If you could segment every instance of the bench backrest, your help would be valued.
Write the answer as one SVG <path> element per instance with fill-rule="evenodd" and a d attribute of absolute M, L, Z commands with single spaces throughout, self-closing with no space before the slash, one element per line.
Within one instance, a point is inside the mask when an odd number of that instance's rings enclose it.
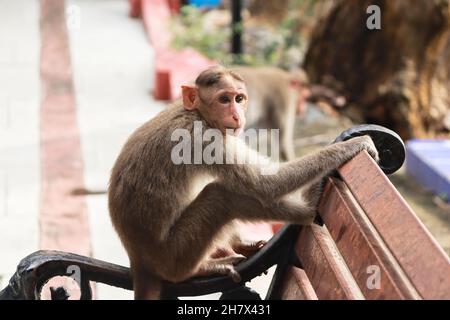
<path fill-rule="evenodd" d="M 303 268 L 290 267 L 284 278 L 281 297 L 285 299 L 450 299 L 450 261 L 447 255 L 427 230 L 389 180 L 366 152 L 362 152 L 339 170 L 342 179 L 329 178 L 319 210 L 324 226 L 315 224 L 301 229 L 295 249 Z"/>

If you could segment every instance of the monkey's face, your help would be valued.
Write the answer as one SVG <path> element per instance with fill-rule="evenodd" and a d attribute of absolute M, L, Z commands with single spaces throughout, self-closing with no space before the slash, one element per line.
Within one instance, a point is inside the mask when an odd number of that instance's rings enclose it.
<path fill-rule="evenodd" d="M 239 135 L 243 129 L 246 123 L 245 114 L 248 102 L 248 96 L 246 87 L 244 83 L 226 75 L 218 83 L 206 88 L 197 88 L 195 91 L 191 91 L 192 96 L 185 100 L 185 107 L 190 104 L 188 100 L 192 101 L 190 109 L 197 109 L 206 121 L 211 127 L 219 129 L 223 134 L 232 132 L 233 135 Z"/>
<path fill-rule="evenodd" d="M 205 89 L 206 91 L 199 90 L 200 100 L 204 100 L 208 103 L 204 103 L 198 108 L 207 121 L 224 133 L 226 129 L 233 130 L 233 135 L 239 135 L 243 129 L 246 121 L 245 114 L 248 102 L 248 97 L 245 84 L 230 77 L 225 77 L 216 85 L 210 88 Z M 202 96 L 204 92 L 206 96 Z"/>

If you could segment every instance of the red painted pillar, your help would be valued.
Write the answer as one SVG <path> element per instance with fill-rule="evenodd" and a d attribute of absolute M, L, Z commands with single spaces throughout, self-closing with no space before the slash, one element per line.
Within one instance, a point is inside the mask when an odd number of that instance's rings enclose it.
<path fill-rule="evenodd" d="M 142 13 L 141 6 L 141 0 L 129 0 L 129 6 L 130 4 L 129 12 L 129 16 L 134 18 L 138 18 L 141 17 Z"/>
<path fill-rule="evenodd" d="M 180 5 L 180 0 L 167 0 L 169 5 L 170 11 L 172 15 L 178 14 L 180 11 L 181 3 Z"/>
<path fill-rule="evenodd" d="M 171 100 L 170 72 L 169 70 L 161 69 L 155 69 L 155 82 L 154 91 L 153 95 L 156 100 Z"/>

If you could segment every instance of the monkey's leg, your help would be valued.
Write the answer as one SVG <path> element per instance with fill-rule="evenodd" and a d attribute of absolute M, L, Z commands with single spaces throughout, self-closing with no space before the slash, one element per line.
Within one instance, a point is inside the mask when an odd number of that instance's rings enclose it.
<path fill-rule="evenodd" d="M 234 201 L 230 201 L 230 193 L 217 183 L 211 183 L 205 187 L 191 203 L 186 207 L 170 230 L 167 238 L 164 243 L 165 255 L 165 278 L 170 281 L 175 282 L 183 281 L 199 272 L 203 262 L 211 249 L 212 239 L 219 235 L 225 225 L 231 222 L 234 218 L 230 213 L 234 207 Z M 218 254 L 213 253 L 213 256 L 221 256 L 235 253 L 230 248 L 226 248 L 222 250 L 220 248 Z M 230 268 L 218 267 L 224 272 Z M 203 268 L 203 272 L 209 270 Z"/>
<path fill-rule="evenodd" d="M 132 267 L 133 281 L 134 300 L 156 300 L 160 299 L 161 291 L 161 280 L 153 275 L 148 273 L 145 268 Z"/>
<path fill-rule="evenodd" d="M 217 273 L 230 276 L 235 282 L 240 282 L 240 276 L 235 270 L 233 265 L 254 254 L 264 246 L 268 242 L 264 240 L 257 241 L 241 239 L 240 234 L 235 234 L 231 240 L 231 249 L 224 250 L 229 254 L 229 256 L 216 259 L 211 259 L 204 262 L 200 268 L 198 275 L 208 275 Z M 297 195 L 293 194 L 290 198 L 286 196 L 277 203 L 276 206 L 269 208 L 260 208 L 252 202 L 257 201 L 254 199 L 240 199 L 246 202 L 241 204 L 240 210 L 267 210 L 269 215 L 276 216 L 282 214 L 291 214 L 301 216 L 294 218 L 295 222 L 302 223 L 311 223 L 315 214 L 310 214 L 315 212 L 315 208 L 307 207 L 300 201 L 295 199 Z M 316 191 L 318 183 L 311 187 L 311 189 Z M 233 197 L 238 198 L 246 196 L 234 194 Z M 246 208 L 249 204 L 251 202 L 251 208 Z"/>
<path fill-rule="evenodd" d="M 164 277 L 168 280 L 174 282 L 183 281 L 197 273 L 210 248 L 211 242 L 220 232 L 225 225 L 236 219 L 259 221 L 279 220 L 305 224 L 313 222 L 315 211 L 299 202 L 280 199 L 271 206 L 265 207 L 256 198 L 246 195 L 239 194 L 226 188 L 221 183 L 211 183 L 204 188 L 196 198 L 182 213 L 171 229 L 168 237 L 164 244 L 164 266 L 165 264 Z M 220 270 L 229 270 L 229 267 L 219 267 Z"/>

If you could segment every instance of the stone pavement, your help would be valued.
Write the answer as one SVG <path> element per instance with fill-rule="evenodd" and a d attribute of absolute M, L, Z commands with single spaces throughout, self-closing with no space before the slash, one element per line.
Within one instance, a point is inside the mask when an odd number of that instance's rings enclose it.
<path fill-rule="evenodd" d="M 150 91 L 153 85 L 153 51 L 148 42 L 141 21 L 128 18 L 128 7 L 126 1 L 112 0 L 100 1 L 67 1 L 67 9 L 77 5 L 80 10 L 80 28 L 69 28 L 79 124 L 83 152 L 85 186 L 87 190 L 98 191 L 106 190 L 110 172 L 115 159 L 126 139 L 137 127 L 160 111 L 165 105 L 153 100 Z M 87 197 L 91 234 L 91 244 L 94 257 L 123 265 L 128 265 L 128 259 L 113 229 L 109 219 L 106 195 L 92 195 Z M 133 294 L 103 285 L 98 285 L 98 298 L 131 298 Z"/>
<path fill-rule="evenodd" d="M 84 189 L 94 192 L 86 197 L 89 225 L 91 253 L 93 257 L 122 265 L 128 265 L 128 259 L 109 220 L 106 195 L 102 192 L 106 190 L 111 167 L 122 145 L 134 129 L 164 108 L 164 104 L 153 100 L 151 93 L 153 87 L 154 51 L 148 42 L 142 22 L 128 17 L 128 3 L 123 0 L 66 0 L 67 17 L 70 21 L 68 30 L 77 120 L 83 166 Z M 40 194 L 43 184 L 48 183 L 43 179 L 41 169 L 44 165 L 40 138 L 45 118 L 40 117 L 42 96 L 40 74 L 40 52 L 41 38 L 39 26 L 40 2 L 36 0 L 0 0 L 0 160 L 0 288 L 6 284 L 21 258 L 40 248 L 41 235 L 39 226 L 40 216 Z M 133 293 L 99 284 L 96 291 L 97 299 L 131 299 Z M 267 275 L 252 281 L 252 287 L 262 294 L 268 287 Z M 216 298 L 216 294 L 207 298 Z M 64 209 L 64 202 L 59 206 Z"/>
<path fill-rule="evenodd" d="M 7 282 L 21 259 L 38 248 L 38 219 L 40 174 L 39 169 L 39 117 L 40 95 L 39 58 L 40 37 L 39 32 L 39 2 L 23 0 L 18 1 L 0 0 L 0 181 L 0 283 L 3 287 Z"/>

